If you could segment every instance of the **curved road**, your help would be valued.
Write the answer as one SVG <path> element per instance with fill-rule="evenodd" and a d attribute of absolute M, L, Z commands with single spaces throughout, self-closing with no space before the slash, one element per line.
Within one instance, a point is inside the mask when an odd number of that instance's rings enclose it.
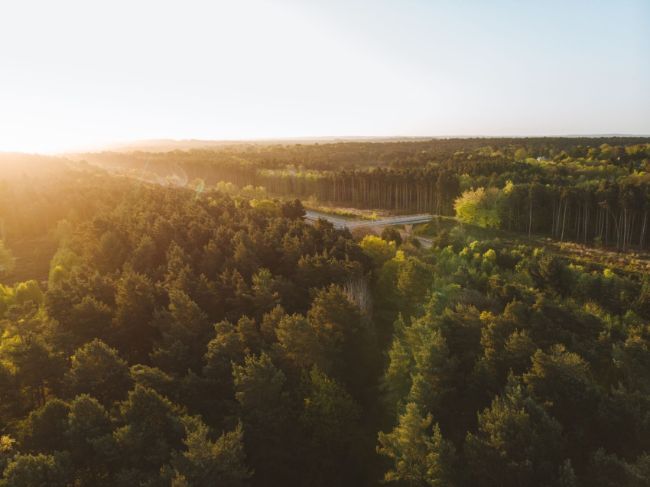
<path fill-rule="evenodd" d="M 350 229 L 362 227 L 376 227 L 396 225 L 425 223 L 432 219 L 434 215 L 426 214 L 417 214 L 397 216 L 374 220 L 360 219 L 353 220 L 334 216 L 324 213 L 310 210 L 306 210 L 305 219 L 312 221 L 320 219 L 324 219 L 330 222 L 337 228 L 346 228 Z"/>
<path fill-rule="evenodd" d="M 334 216 L 329 214 L 311 210 L 306 210 L 305 219 L 309 221 L 316 221 L 319 219 L 323 219 L 333 224 L 335 228 L 342 229 L 346 228 L 350 230 L 363 227 L 372 228 L 396 225 L 410 225 L 428 222 L 433 219 L 434 215 L 428 214 L 415 214 L 390 217 L 376 220 L 358 219 L 348 219 Z M 431 247 L 432 241 L 426 237 L 413 236 L 426 248 Z M 403 235 L 408 233 L 402 231 Z"/>

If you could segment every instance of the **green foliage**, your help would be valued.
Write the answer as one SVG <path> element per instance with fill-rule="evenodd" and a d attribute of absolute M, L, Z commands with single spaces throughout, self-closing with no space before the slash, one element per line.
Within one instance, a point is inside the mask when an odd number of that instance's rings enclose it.
<path fill-rule="evenodd" d="M 233 431 L 224 433 L 215 441 L 211 441 L 209 429 L 198 417 L 188 417 L 183 420 L 186 435 L 184 441 L 186 450 L 176 456 L 172 461 L 174 468 L 174 475 L 171 485 L 210 486 L 217 485 L 227 487 L 238 487 L 247 485 L 252 474 L 246 466 L 243 444 L 243 434 L 241 423 Z"/>
<path fill-rule="evenodd" d="M 37 327 L 42 324 L 37 320 L 33 321 L 26 319 L 20 323 L 13 336 L 8 332 L 0 345 L 0 357 L 5 365 L 0 371 L 0 376 L 11 389 L 7 391 L 5 398 L 11 398 L 15 409 L 20 409 L 24 407 L 31 409 L 44 405 L 47 399 L 46 391 L 50 390 L 56 392 L 60 392 L 60 383 L 64 368 L 64 361 L 50 347 L 32 326 Z"/>
<path fill-rule="evenodd" d="M 484 140 L 304 145 L 118 156 L 126 168 L 147 166 L 164 181 L 166 166 L 182 165 L 190 180 L 204 180 L 202 191 L 148 184 L 107 174 L 88 165 L 62 164 L 53 177 L 35 178 L 30 192 L 14 184 L 0 196 L 16 210 L 5 216 L 6 234 L 20 264 L 12 276 L 24 282 L 0 286 L 0 468 L 3 485 L 148 486 L 181 485 L 376 485 L 382 477 L 402 485 L 646 485 L 648 476 L 650 393 L 648 278 L 643 256 L 617 255 L 543 242 L 538 237 L 643 250 L 650 241 L 643 232 L 647 200 L 647 142 L 555 139 Z M 431 222 L 432 247 L 401 244 L 395 229 L 356 243 L 351 234 L 324 221 L 305 223 L 299 201 L 270 199 L 275 193 L 316 195 L 317 199 L 361 206 L 451 214 L 461 188 L 489 188 L 468 193 L 464 213 L 478 225 L 525 233 L 531 241 L 443 218 Z M 17 242 L 28 242 L 40 255 L 53 256 L 46 287 L 47 268 L 37 265 Z M 234 197 L 210 189 L 212 182 L 231 179 L 244 191 L 222 183 Z M 58 234 L 57 253 L 50 235 Z"/>
<path fill-rule="evenodd" d="M 35 455 L 27 454 L 19 454 L 9 463 L 0 482 L 3 487 L 66 487 L 68 484 L 68 476 L 65 467 L 55 456 L 40 454 Z"/>
<path fill-rule="evenodd" d="M 118 339 L 121 346 L 129 342 L 127 349 L 132 350 L 133 357 L 143 357 L 150 351 L 156 334 L 156 330 L 151 323 L 153 316 L 155 302 L 153 285 L 148 277 L 127 270 L 117 283 L 115 299 L 116 309 L 114 322 Z"/>
<path fill-rule="evenodd" d="M 454 208 L 456 212 L 456 217 L 462 222 L 477 225 L 486 228 L 498 228 L 501 223 L 499 213 L 499 202 L 500 196 L 499 191 L 495 188 L 484 188 L 480 187 L 475 190 L 467 190 L 458 198 L 454 201 Z"/>
<path fill-rule="evenodd" d="M 415 314 L 429 291 L 432 280 L 431 268 L 419 259 L 412 257 L 407 257 L 406 259 L 400 260 L 396 277 L 395 289 L 398 295 L 398 298 L 401 303 L 400 307 L 406 315 L 411 315 Z"/>
<path fill-rule="evenodd" d="M 316 486 L 343 485 L 351 483 L 362 483 L 369 466 L 366 464 L 369 452 L 360 447 L 363 443 L 364 431 L 360 415 L 362 410 L 358 402 L 353 399 L 344 387 L 315 368 L 303 375 L 304 398 L 299 418 L 299 438 L 297 442 L 301 452 L 302 470 L 299 475 L 300 480 L 306 484 Z"/>
<path fill-rule="evenodd" d="M 578 354 L 567 351 L 563 345 L 553 346 L 549 354 L 539 350 L 532 356 L 532 367 L 523 377 L 532 395 L 544 404 L 548 404 L 554 417 L 558 418 L 564 425 L 570 425 L 574 428 L 592 413 L 597 399 L 597 392 L 589 371 L 589 366 Z"/>
<path fill-rule="evenodd" d="M 278 420 L 277 416 L 282 417 L 284 413 L 282 406 L 284 400 L 283 389 L 286 379 L 284 373 L 276 368 L 267 354 L 263 354 L 258 357 L 247 356 L 243 365 L 234 365 L 233 371 L 235 390 L 235 397 L 240 404 L 245 415 L 250 417 L 254 421 L 272 423 Z"/>
<path fill-rule="evenodd" d="M 130 386 L 130 380 L 128 367 L 125 361 L 120 358 L 116 350 L 109 347 L 102 341 L 95 339 L 77 350 L 71 357 L 71 366 L 65 378 L 67 386 L 73 397 L 79 394 L 87 393 L 95 397 L 103 404 L 107 406 L 124 397 Z"/>
<path fill-rule="evenodd" d="M 395 256 L 396 248 L 397 245 L 395 241 L 389 241 L 373 235 L 366 235 L 360 243 L 360 245 L 363 250 L 373 261 L 376 267 L 380 267 L 387 261 Z"/>
<path fill-rule="evenodd" d="M 281 207 L 281 211 L 283 216 L 290 219 L 298 219 L 304 217 L 305 213 L 305 210 L 302 203 L 299 199 L 295 199 L 295 200 L 283 203 Z"/>
<path fill-rule="evenodd" d="M 637 459 L 630 461 L 626 461 L 612 454 L 607 454 L 603 449 L 599 449 L 593 456 L 591 467 L 588 477 L 591 485 L 601 487 L 612 487 L 622 485 L 634 487 L 643 487 L 647 485 L 650 478 L 650 456 L 647 454 L 640 455 Z"/>
<path fill-rule="evenodd" d="M 170 290 L 169 295 L 169 305 L 167 310 L 159 313 L 155 320 L 156 328 L 160 330 L 161 336 L 150 355 L 152 363 L 156 365 L 162 370 L 167 372 L 181 375 L 189 369 L 196 371 L 200 370 L 202 353 L 208 342 L 212 329 L 205 314 L 191 298 L 181 290 Z"/>
<path fill-rule="evenodd" d="M 284 358 L 298 368 L 308 368 L 315 363 L 324 363 L 325 359 L 323 349 L 319 343 L 316 329 L 311 324 L 304 316 L 296 314 L 291 316 L 286 315 L 281 318 L 275 330 L 278 346 Z"/>
<path fill-rule="evenodd" d="M 394 462 L 393 470 L 388 471 L 385 476 L 385 481 L 400 481 L 419 486 L 453 486 L 454 448 L 442 436 L 437 424 L 431 428 L 432 420 L 431 414 L 424 417 L 420 414 L 418 406 L 414 403 L 407 403 L 404 414 L 400 415 L 398 425 L 389 433 L 379 433 L 379 442 L 378 453 L 389 457 Z"/>
<path fill-rule="evenodd" d="M 73 305 L 69 312 L 69 318 L 59 324 L 62 330 L 68 335 L 66 341 L 69 349 L 76 348 L 94 339 L 108 336 L 113 316 L 112 312 L 108 305 L 92 296 L 84 296 L 80 302 Z"/>
<path fill-rule="evenodd" d="M 67 423 L 66 434 L 74 460 L 80 463 L 88 463 L 94 467 L 100 467 L 100 465 L 93 464 L 91 460 L 97 460 L 92 456 L 100 453 L 100 441 L 111 433 L 111 424 L 110 417 L 106 409 L 94 398 L 84 393 L 76 397 L 69 405 L 69 413 L 67 417 Z"/>
<path fill-rule="evenodd" d="M 127 399 L 120 403 L 119 410 L 123 426 L 113 431 L 113 440 L 115 451 L 119 457 L 122 470 L 116 474 L 123 483 L 128 479 L 137 479 L 141 482 L 151 481 L 153 477 L 157 477 L 161 468 L 170 461 L 174 451 L 181 448 L 184 429 L 180 418 L 174 405 L 167 399 L 150 389 L 138 385 L 128 395 Z"/>
<path fill-rule="evenodd" d="M 510 384 L 504 395 L 494 399 L 491 406 L 479 415 L 479 428 L 476 434 L 468 433 L 466 444 L 468 461 L 473 477 L 473 485 L 492 486 L 542 485 L 552 483 L 560 470 L 560 464 L 563 447 L 560 424 L 545 413 L 541 406 L 525 395 L 520 385 Z"/>
<path fill-rule="evenodd" d="M 14 300 L 16 304 L 23 305 L 27 303 L 31 303 L 37 306 L 41 305 L 43 302 L 43 294 L 37 282 L 33 280 L 22 282 L 16 285 L 14 289 Z"/>
<path fill-rule="evenodd" d="M 400 232 L 396 228 L 388 226 L 383 229 L 381 235 L 382 239 L 388 242 L 395 242 L 395 244 L 398 248 L 402 243 L 402 238 Z"/>
<path fill-rule="evenodd" d="M 361 411 L 359 406 L 345 389 L 339 384 L 314 367 L 310 372 L 306 381 L 307 393 L 304 399 L 304 408 L 300 421 L 314 450 L 315 458 L 321 456 L 316 453 L 329 451 L 330 455 L 318 458 L 321 465 L 319 476 L 331 474 L 336 467 L 346 460 L 346 452 L 350 454 L 350 448 L 356 439 L 354 434 Z"/>
<path fill-rule="evenodd" d="M 293 474 L 281 466 L 288 460 L 289 450 L 289 405 L 286 390 L 286 375 L 275 366 L 268 355 L 264 353 L 258 357 L 248 355 L 243 365 L 233 365 L 235 397 L 239 404 L 244 424 L 244 434 L 246 449 L 255 468 L 259 485 L 273 485 L 289 481 Z"/>
<path fill-rule="evenodd" d="M 69 277 L 74 269 L 79 265 L 81 260 L 79 256 L 77 255 L 67 247 L 63 246 L 57 252 L 50 261 L 50 265 L 48 283 L 48 287 L 54 287 Z"/>
<path fill-rule="evenodd" d="M 374 335 L 369 323 L 363 319 L 357 306 L 351 302 L 346 294 L 340 287 L 332 285 L 328 288 L 319 291 L 314 298 L 307 316 L 309 323 L 315 334 L 319 348 L 322 350 L 321 359 L 316 363 L 323 372 L 349 386 L 351 390 L 360 391 L 367 383 L 367 378 L 371 370 L 373 357 L 369 354 L 373 351 Z"/>
<path fill-rule="evenodd" d="M 22 423 L 19 432 L 20 443 L 23 448 L 31 452 L 45 452 L 61 450 L 65 450 L 67 446 L 67 440 L 66 436 L 69 405 L 59 399 L 55 398 L 50 400 L 38 409 L 32 411 L 29 415 Z"/>
<path fill-rule="evenodd" d="M 454 478 L 462 485 L 580 485 L 584 482 L 598 482 L 588 473 L 599 445 L 606 444 L 621 457 L 602 461 L 620 474 L 603 474 L 605 478 L 636 478 L 637 467 L 619 458 L 635 458 L 648 447 L 644 415 L 650 405 L 645 398 L 647 380 L 645 355 L 647 336 L 646 325 L 624 309 L 638 299 L 634 293 L 602 291 L 611 285 L 620 290 L 642 288 L 634 275 L 613 274 L 605 277 L 601 270 L 567 265 L 561 258 L 525 246 L 507 247 L 497 241 L 468 243 L 461 234 L 456 237 L 460 242 L 415 259 L 430 262 L 429 274 L 436 277 L 422 286 L 429 291 L 417 299 L 422 305 L 409 320 L 397 319 L 383 382 L 384 399 L 399 422 L 407 404 L 427 412 L 456 447 L 462 463 L 468 467 Z M 573 285 L 577 281 L 588 283 L 589 290 Z M 606 306 L 610 313 L 594 306 L 596 301 Z M 394 276 L 401 263 L 394 262 Z"/>

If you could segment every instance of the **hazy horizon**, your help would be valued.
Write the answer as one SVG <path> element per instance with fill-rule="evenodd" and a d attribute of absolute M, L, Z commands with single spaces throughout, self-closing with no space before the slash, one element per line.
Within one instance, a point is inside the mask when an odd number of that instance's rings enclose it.
<path fill-rule="evenodd" d="M 157 138 L 126 140 L 85 146 L 73 147 L 62 150 L 43 150 L 39 151 L 21 150 L 4 150 L 0 148 L 0 155 L 16 154 L 54 156 L 64 156 L 70 154 L 76 154 L 117 151 L 121 152 L 150 150 L 154 152 L 175 150 L 208 149 L 214 146 L 243 145 L 248 144 L 270 145 L 351 142 L 377 142 L 437 140 L 454 139 L 532 139 L 545 138 L 574 139 L 585 138 L 589 139 L 608 138 L 650 138 L 650 134 L 618 133 L 604 133 L 600 134 L 542 134 L 520 135 L 513 134 L 491 135 L 478 134 L 456 135 L 418 135 L 414 136 L 392 135 L 338 135 L 304 136 L 261 137 L 221 139 L 185 138 L 180 139 L 172 138 Z"/>
<path fill-rule="evenodd" d="M 650 486 L 650 30 L 650 0 L 492 0 L 10 0 L 0 3 L 0 487 L 205 486 L 252 487 L 361 487 L 392 486 L 503 487 Z"/>
<path fill-rule="evenodd" d="M 229 141 L 370 137 L 389 138 L 432 137 L 650 135 L 650 4 L 641 0 L 593 2 L 576 1 L 535 4 L 502 0 L 488 4 L 476 1 L 342 2 L 253 1 L 237 2 L 115 2 L 101 6 L 75 0 L 54 3 L 32 0 L 0 7 L 0 151 L 61 153 L 157 139 Z"/>

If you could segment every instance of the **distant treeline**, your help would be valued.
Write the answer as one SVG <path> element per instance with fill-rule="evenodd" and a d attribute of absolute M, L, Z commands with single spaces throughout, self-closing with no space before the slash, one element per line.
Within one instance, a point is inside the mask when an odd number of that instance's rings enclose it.
<path fill-rule="evenodd" d="M 172 178 L 183 183 L 199 179 L 210 185 L 224 180 L 242 187 L 249 185 L 265 188 L 268 194 L 312 198 L 337 205 L 403 211 L 429 212 L 442 215 L 454 215 L 454 203 L 465 191 L 482 188 L 500 192 L 498 197 L 478 204 L 498 215 L 489 224 L 500 228 L 591 244 L 600 244 L 624 249 L 648 247 L 647 229 L 650 204 L 650 138 L 606 138 L 453 139 L 407 142 L 314 144 L 310 145 L 270 146 L 249 145 L 226 147 L 220 150 L 201 150 L 148 153 L 143 152 L 86 154 L 82 156 L 86 161 L 133 172 L 144 177 Z"/>

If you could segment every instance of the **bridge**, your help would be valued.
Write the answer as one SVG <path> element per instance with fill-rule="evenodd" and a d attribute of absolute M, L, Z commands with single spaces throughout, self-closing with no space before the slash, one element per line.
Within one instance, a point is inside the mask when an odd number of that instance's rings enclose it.
<path fill-rule="evenodd" d="M 364 227 L 379 227 L 397 225 L 412 225 L 421 223 L 425 223 L 433 219 L 433 215 L 429 214 L 417 214 L 405 215 L 373 220 L 365 219 L 348 219 L 331 215 L 317 211 L 307 210 L 304 218 L 309 221 L 315 221 L 319 219 L 323 219 L 333 224 L 335 228 L 343 229 L 344 228 L 352 229 Z"/>

